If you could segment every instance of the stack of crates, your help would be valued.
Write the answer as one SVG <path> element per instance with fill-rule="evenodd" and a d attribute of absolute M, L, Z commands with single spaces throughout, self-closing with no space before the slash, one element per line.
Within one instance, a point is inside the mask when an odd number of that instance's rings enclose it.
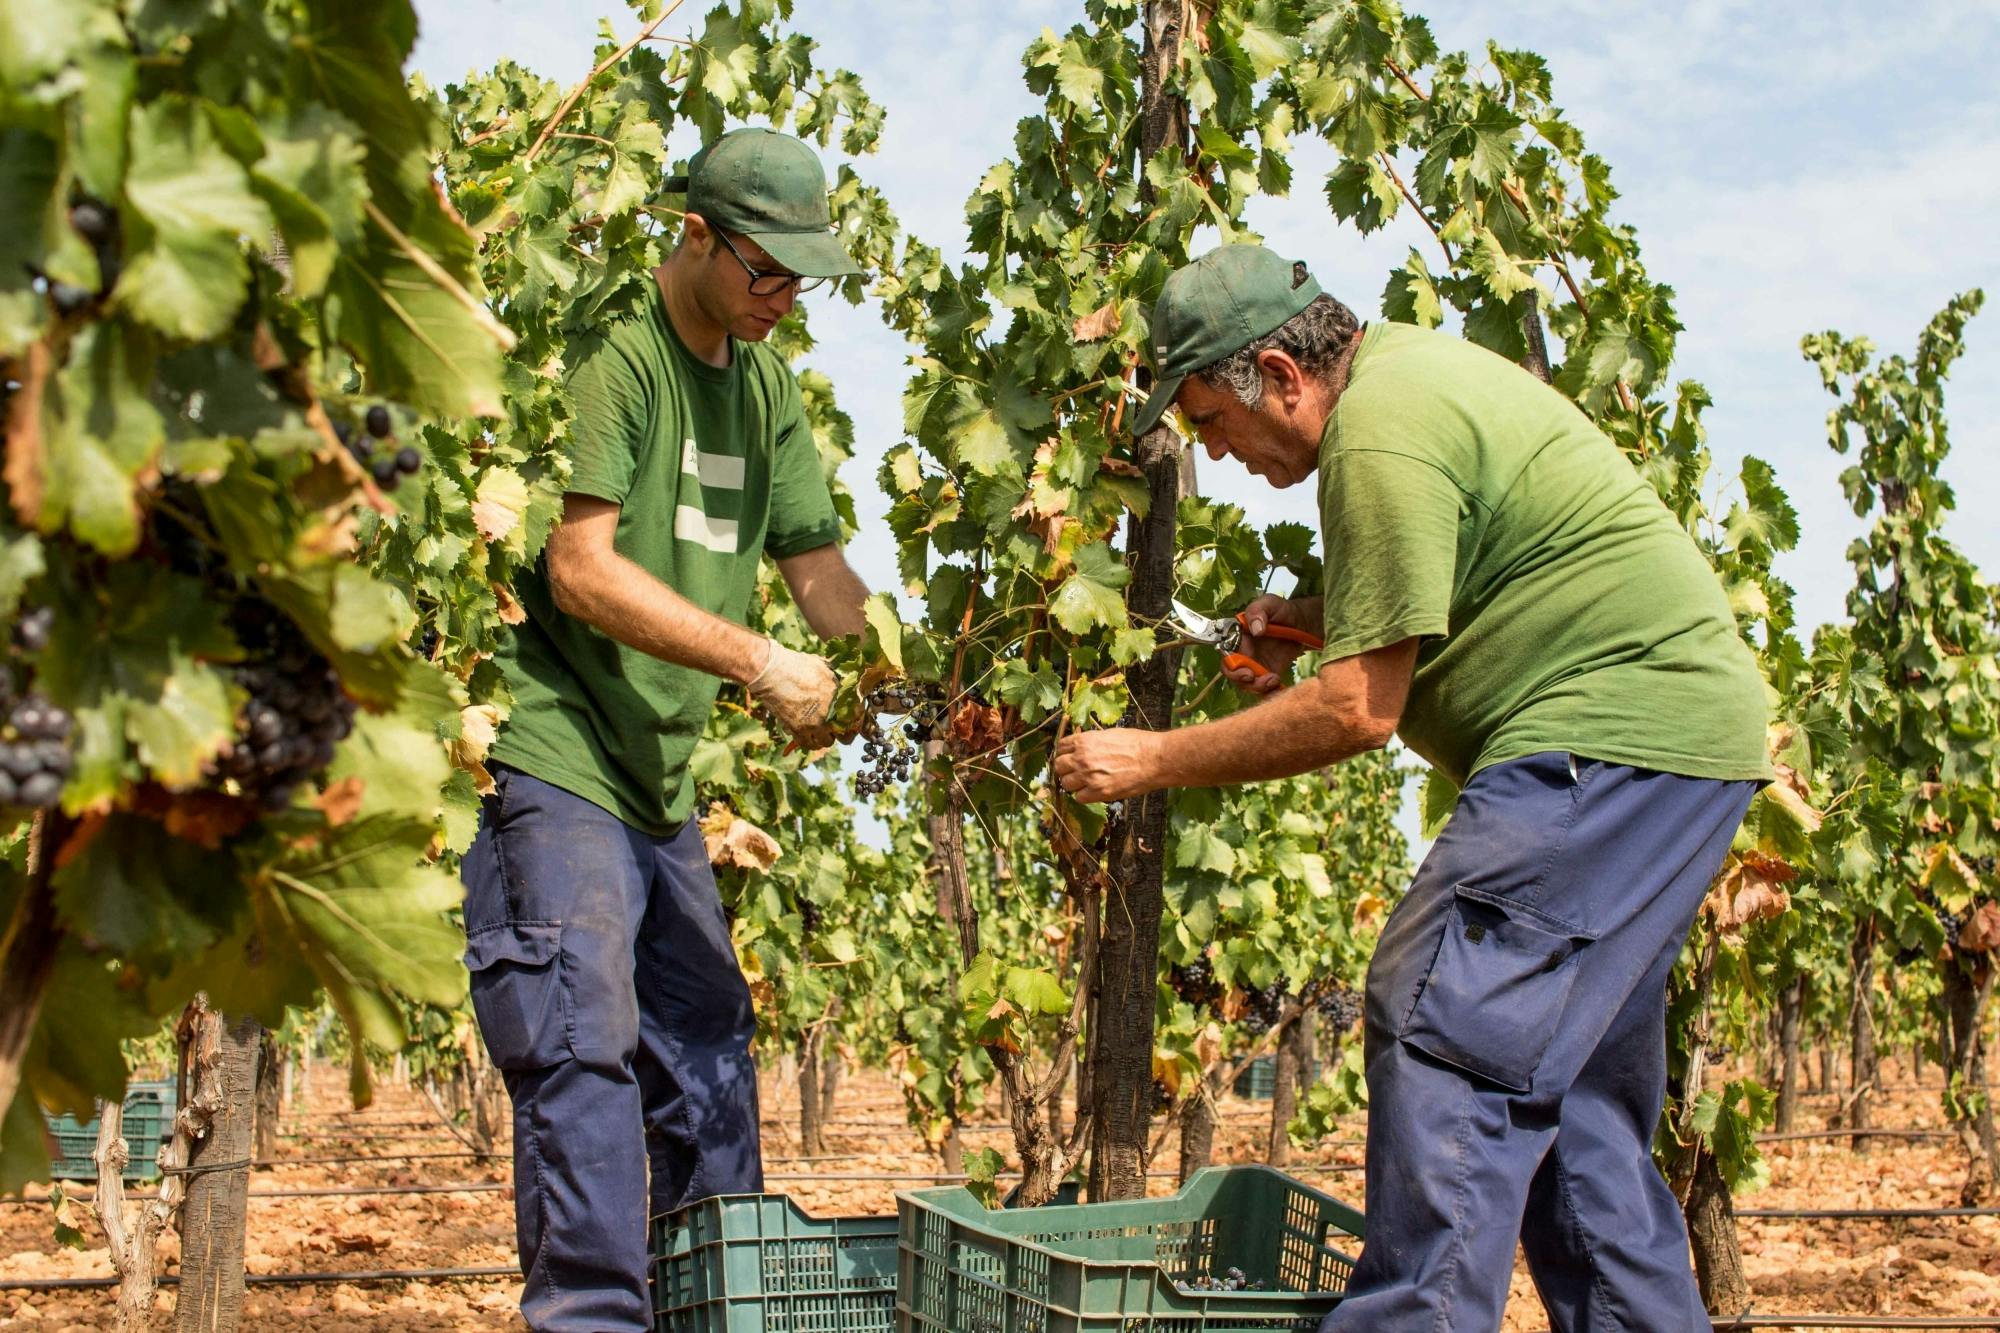
<path fill-rule="evenodd" d="M 1272 1100 L 1275 1094 L 1276 1080 L 1276 1056 L 1266 1055 L 1254 1058 L 1233 1082 L 1232 1091 L 1236 1097 L 1248 1100 Z M 1309 1062 L 1306 1080 L 1308 1085 L 1318 1078 L 1319 1062 L 1315 1059 Z"/>
<path fill-rule="evenodd" d="M 898 1218 L 813 1219 L 781 1194 L 710 1198 L 653 1221 L 654 1333 L 1126 1333 L 1147 1328 L 1160 1333 L 1311 1333 L 1342 1297 L 1360 1243 L 1362 1215 L 1323 1193 L 1264 1166 L 1205 1168 L 1170 1198 L 989 1210 L 960 1186 L 900 1193 Z"/>
<path fill-rule="evenodd" d="M 158 1150 L 172 1135 L 177 1103 L 176 1083 L 171 1080 L 130 1082 L 125 1095 L 123 1129 L 130 1156 L 124 1174 L 126 1181 L 150 1181 L 159 1177 Z M 70 1115 L 46 1115 L 47 1129 L 57 1145 L 51 1166 L 51 1178 L 60 1180 L 95 1179 L 97 1172 L 94 1156 L 99 1129 L 97 1117 L 81 1123 Z"/>

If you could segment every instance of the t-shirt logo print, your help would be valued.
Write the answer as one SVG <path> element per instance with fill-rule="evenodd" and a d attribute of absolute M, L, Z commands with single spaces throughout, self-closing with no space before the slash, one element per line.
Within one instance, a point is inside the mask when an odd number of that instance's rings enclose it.
<path fill-rule="evenodd" d="M 703 504 L 678 503 L 675 512 L 675 537 L 724 555 L 737 555 L 739 526 L 737 519 L 713 517 L 705 512 L 704 492 L 708 489 L 742 491 L 746 465 L 741 457 L 700 451 L 691 435 L 683 443 L 682 474 L 694 478 L 698 484 L 688 490 Z"/>

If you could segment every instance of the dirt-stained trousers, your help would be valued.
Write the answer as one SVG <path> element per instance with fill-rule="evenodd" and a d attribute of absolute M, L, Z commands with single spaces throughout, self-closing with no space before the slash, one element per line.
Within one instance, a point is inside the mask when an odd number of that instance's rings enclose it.
<path fill-rule="evenodd" d="M 517 1237 L 523 1274 L 522 1314 L 536 1333 L 642 1333 L 653 1326 L 647 1287 L 647 1216 L 714 1194 L 762 1190 L 756 1074 L 748 1051 L 755 1017 L 699 831 L 691 820 L 674 837 L 655 837 L 631 828 L 597 805 L 520 771 L 497 767 L 475 842 L 462 862 L 472 997 L 485 1042 L 512 1098 Z"/>
<path fill-rule="evenodd" d="M 1665 990 L 1672 966 L 1758 784 L 1686 777 L 1545 752 L 1477 772 L 1384 928 L 1367 977 L 1364 1048 L 1369 1096 L 1365 1243 L 1346 1299 L 1324 1322 L 1321 1333 L 1485 1333 L 1500 1328 L 1518 1237 L 1555 1332 L 1707 1333 L 1681 1212 L 1649 1154 L 1665 1093 Z"/>

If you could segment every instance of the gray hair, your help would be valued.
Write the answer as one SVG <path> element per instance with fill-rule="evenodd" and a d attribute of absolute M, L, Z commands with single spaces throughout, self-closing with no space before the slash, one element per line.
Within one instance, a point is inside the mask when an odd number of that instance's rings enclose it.
<path fill-rule="evenodd" d="M 1234 353 L 1196 372 L 1197 376 L 1211 388 L 1233 393 L 1245 407 L 1256 408 L 1263 397 L 1263 375 L 1256 359 L 1261 352 L 1272 348 L 1286 353 L 1308 373 L 1321 378 L 1330 373 L 1361 326 L 1353 311 L 1335 298 L 1322 294 L 1274 331 L 1249 343 Z"/>

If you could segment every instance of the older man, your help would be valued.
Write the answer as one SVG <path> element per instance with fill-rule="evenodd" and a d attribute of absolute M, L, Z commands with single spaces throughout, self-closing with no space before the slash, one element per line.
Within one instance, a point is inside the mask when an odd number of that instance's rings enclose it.
<path fill-rule="evenodd" d="M 1649 1157 L 1665 1091 L 1664 987 L 1698 908 L 1767 765 L 1765 688 L 1715 576 L 1683 529 L 1609 441 L 1564 397 L 1500 357 L 1444 333 L 1393 324 L 1364 327 L 1296 265 L 1257 245 L 1213 252 L 1169 277 L 1151 322 L 1160 379 L 1134 428 L 1142 434 L 1175 404 L 1216 459 L 1232 457 L 1279 488 L 1319 475 L 1326 596 L 1251 602 L 1243 649 L 1263 667 L 1234 674 L 1267 700 L 1224 721 L 1163 733 L 1118 728 L 1066 738 L 1055 762 L 1060 783 L 1086 801 L 1117 800 L 1157 788 L 1249 782 L 1305 772 L 1401 739 L 1462 789 L 1454 814 L 1384 927 L 1366 983 L 1365 1050 L 1370 1097 L 1366 1242 L 1348 1295 L 1325 1330 L 1497 1330 L 1518 1237 L 1556 1329 L 1706 1330 L 1679 1209 Z M 1326 648 L 1317 675 L 1282 689 L 1299 647 L 1263 635 L 1271 624 L 1323 630 Z"/>

